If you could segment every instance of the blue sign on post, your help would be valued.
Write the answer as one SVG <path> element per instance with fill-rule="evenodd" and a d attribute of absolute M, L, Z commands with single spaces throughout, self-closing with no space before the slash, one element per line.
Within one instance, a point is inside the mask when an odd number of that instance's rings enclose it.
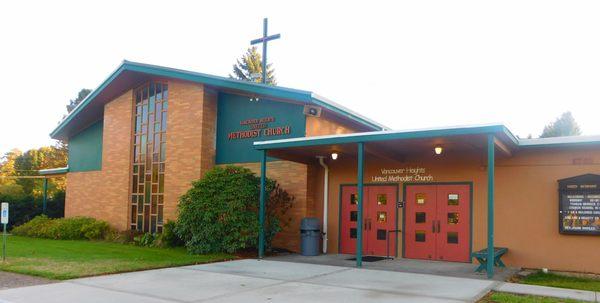
<path fill-rule="evenodd" d="M 6 258 L 6 238 L 7 234 L 6 233 L 6 229 L 9 219 L 8 220 L 9 214 L 9 203 L 7 202 L 3 202 L 1 203 L 0 216 L 0 223 L 3 224 L 3 252 L 2 257 L 4 262 Z"/>

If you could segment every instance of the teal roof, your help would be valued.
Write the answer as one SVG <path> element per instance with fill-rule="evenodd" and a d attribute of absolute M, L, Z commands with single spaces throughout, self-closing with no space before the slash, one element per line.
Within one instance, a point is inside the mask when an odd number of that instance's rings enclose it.
<path fill-rule="evenodd" d="M 504 142 L 514 146 L 518 145 L 518 140 L 503 124 L 490 124 L 486 125 L 460 126 L 437 128 L 433 128 L 406 130 L 394 130 L 356 133 L 337 135 L 332 135 L 309 137 L 264 141 L 259 141 L 254 143 L 255 149 L 271 149 L 310 146 L 355 143 L 362 142 L 371 142 L 404 139 L 412 139 L 442 137 L 464 135 L 488 134 L 493 133 Z"/>
<path fill-rule="evenodd" d="M 49 175 L 64 174 L 68 172 L 69 171 L 69 167 L 68 166 L 66 167 L 57 168 L 47 169 L 42 169 L 37 172 L 41 175 Z"/>
<path fill-rule="evenodd" d="M 565 136 L 561 137 L 540 138 L 530 139 L 519 139 L 519 147 L 558 147 L 567 146 L 590 145 L 596 145 L 600 144 L 600 136 Z"/>
<path fill-rule="evenodd" d="M 600 136 L 573 136 L 546 138 L 526 139 L 520 139 L 513 135 L 507 127 L 502 124 L 489 124 L 485 125 L 455 126 L 448 127 L 405 130 L 392 130 L 321 136 L 296 138 L 264 141 L 259 141 L 254 143 L 255 149 L 264 150 L 283 148 L 353 143 L 364 142 L 371 142 L 402 139 L 412 139 L 442 137 L 461 135 L 495 134 L 498 139 L 511 146 L 518 148 L 553 147 L 568 147 L 586 145 L 600 145 Z"/>
<path fill-rule="evenodd" d="M 377 130 L 384 130 L 388 128 L 355 112 L 349 110 L 331 101 L 319 96 L 313 92 L 239 80 L 196 72 L 160 66 L 128 61 L 125 60 L 100 86 L 93 91 L 54 129 L 50 135 L 53 138 L 62 138 L 67 137 L 62 133 L 69 125 L 103 94 L 111 94 L 104 91 L 111 90 L 111 84 L 123 75 L 132 73 L 150 76 L 164 77 L 178 79 L 205 84 L 214 87 L 240 91 L 265 96 L 291 100 L 307 104 L 312 104 L 317 105 L 362 125 L 368 129 Z M 118 87 L 112 89 L 112 96 L 120 92 Z"/>

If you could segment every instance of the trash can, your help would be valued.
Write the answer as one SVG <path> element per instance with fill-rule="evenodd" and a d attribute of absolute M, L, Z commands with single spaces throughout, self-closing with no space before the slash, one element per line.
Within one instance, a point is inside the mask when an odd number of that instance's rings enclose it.
<path fill-rule="evenodd" d="M 319 245 L 321 237 L 319 222 L 318 218 L 312 218 L 308 217 L 302 219 L 300 227 L 301 235 L 301 255 L 308 256 L 315 256 L 319 254 Z"/>

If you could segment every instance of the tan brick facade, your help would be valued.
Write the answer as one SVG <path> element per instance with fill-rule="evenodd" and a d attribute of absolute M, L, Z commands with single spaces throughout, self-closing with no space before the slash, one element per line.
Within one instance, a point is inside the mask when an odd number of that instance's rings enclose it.
<path fill-rule="evenodd" d="M 104 111 L 102 162 L 102 170 L 89 172 L 72 172 L 67 174 L 67 186 L 65 212 L 65 217 L 80 216 L 89 216 L 107 221 L 114 227 L 120 230 L 125 230 L 129 227 L 128 208 L 130 184 L 132 113 L 132 94 L 131 89 L 106 105 Z"/>
<path fill-rule="evenodd" d="M 218 93 L 200 84 L 182 81 L 168 80 L 169 90 L 169 108 L 167 116 L 166 162 L 164 202 L 164 221 L 176 219 L 178 198 L 190 188 L 193 181 L 198 179 L 215 165 L 216 144 L 216 125 L 218 100 Z M 102 171 L 68 173 L 66 216 L 89 216 L 108 221 L 111 225 L 120 230 L 128 229 L 130 220 L 129 198 L 130 192 L 132 119 L 133 99 L 131 90 L 105 105 L 104 117 L 103 150 Z M 268 177 L 277 180 L 285 190 L 295 197 L 295 203 L 288 213 L 289 223 L 273 242 L 274 246 L 285 248 L 295 251 L 299 251 L 299 224 L 303 217 L 320 215 L 316 207 L 319 197 L 315 197 L 316 189 L 322 186 L 321 167 L 285 161 L 273 161 L 268 163 Z M 329 117 L 306 117 L 306 136 L 312 136 L 353 132 L 354 128 Z M 260 163 L 243 163 L 238 164 L 260 174 Z"/>
<path fill-rule="evenodd" d="M 192 181 L 199 179 L 203 173 L 214 166 L 217 98 L 214 92 L 205 90 L 202 84 L 177 81 L 169 81 L 169 108 L 167 124 L 167 137 L 164 206 L 165 219 L 175 219 L 177 215 L 177 208 L 178 198 L 190 188 Z"/>

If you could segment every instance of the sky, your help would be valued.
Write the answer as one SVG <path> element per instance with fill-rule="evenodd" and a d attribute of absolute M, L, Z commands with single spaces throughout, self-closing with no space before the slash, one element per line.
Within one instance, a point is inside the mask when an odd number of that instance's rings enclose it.
<path fill-rule="evenodd" d="M 262 17 L 269 17 L 269 33 L 281 33 L 282 38 L 269 44 L 268 61 L 274 65 L 279 85 L 313 91 L 394 129 L 403 129 L 504 122 L 517 136 L 540 135 L 544 126 L 566 111 L 571 111 L 585 135 L 600 134 L 600 1 L 481 1 L 174 1 L 102 1 L 1 1 L 0 9 L 0 154 L 15 148 L 24 150 L 54 143 L 48 136 L 66 112 L 65 106 L 81 88 L 96 88 L 124 59 L 224 76 L 229 74 L 235 61 L 249 46 L 249 40 L 262 36 Z"/>

